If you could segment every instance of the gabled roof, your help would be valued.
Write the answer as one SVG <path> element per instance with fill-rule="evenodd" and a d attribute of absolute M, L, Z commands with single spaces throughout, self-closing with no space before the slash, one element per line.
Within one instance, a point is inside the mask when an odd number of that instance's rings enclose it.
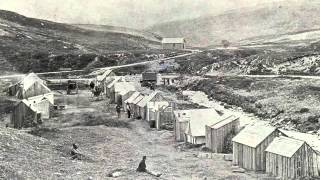
<path fill-rule="evenodd" d="M 141 94 L 133 100 L 132 104 L 136 104 L 137 105 L 145 96 Z"/>
<path fill-rule="evenodd" d="M 153 92 L 149 95 L 144 97 L 137 105 L 141 107 L 145 107 L 147 104 L 149 102 L 158 94 L 160 93 L 157 91 L 155 91 Z"/>
<path fill-rule="evenodd" d="M 223 119 L 220 121 L 210 126 L 212 129 L 218 129 L 234 121 L 239 120 L 239 117 L 237 117 L 233 115 L 229 116 L 227 118 Z"/>
<path fill-rule="evenodd" d="M 115 79 L 107 85 L 107 88 L 111 88 L 114 84 L 120 81 L 122 77 L 116 76 L 118 77 L 113 78 Z"/>
<path fill-rule="evenodd" d="M 134 92 L 126 101 L 125 99 L 125 103 L 132 103 L 140 94 L 140 92 L 136 92 L 138 91 Z"/>
<path fill-rule="evenodd" d="M 289 157 L 291 157 L 303 146 L 305 142 L 300 140 L 295 139 L 282 136 L 280 137 L 276 137 L 267 148 L 265 151 L 268 152 L 283 156 L 291 158 Z"/>
<path fill-rule="evenodd" d="M 190 112 L 187 113 L 187 115 L 189 119 L 187 128 L 186 129 L 185 133 L 194 136 L 205 136 L 205 127 L 206 125 L 210 125 L 218 122 L 221 120 L 222 116 L 221 116 L 217 113 L 215 109 L 210 109 L 212 108 L 208 109 L 200 109 L 186 110 Z"/>
<path fill-rule="evenodd" d="M 33 102 L 35 101 L 36 103 L 40 102 L 44 100 L 48 100 L 51 104 L 54 104 L 54 94 L 52 93 L 49 93 L 45 94 L 36 96 L 30 97 L 27 99 L 28 101 Z"/>
<path fill-rule="evenodd" d="M 102 75 L 98 75 L 97 78 L 98 81 L 102 81 L 103 80 L 112 73 L 112 70 L 106 70 Z"/>
<path fill-rule="evenodd" d="M 232 141 L 235 142 L 249 146 L 254 148 L 256 147 L 262 142 L 272 133 L 278 129 L 265 123 L 257 123 L 253 125 L 247 125 L 239 134 L 234 137 Z"/>
<path fill-rule="evenodd" d="M 185 41 L 185 39 L 183 38 L 163 38 L 162 41 L 162 43 L 184 43 Z"/>

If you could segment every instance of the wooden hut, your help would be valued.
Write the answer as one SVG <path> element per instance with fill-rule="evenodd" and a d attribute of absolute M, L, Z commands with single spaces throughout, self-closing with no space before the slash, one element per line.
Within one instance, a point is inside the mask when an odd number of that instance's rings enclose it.
<path fill-rule="evenodd" d="M 190 118 L 189 112 L 191 111 L 187 110 L 176 110 L 172 113 L 174 113 L 174 131 L 175 141 L 182 142 L 180 141 L 185 141 L 185 132 L 188 122 Z"/>
<path fill-rule="evenodd" d="M 147 118 L 147 104 L 150 102 L 154 102 L 165 101 L 165 99 L 161 94 L 159 91 L 155 91 L 153 92 L 147 96 L 146 96 L 137 104 L 139 108 L 139 115 L 140 115 L 142 119 L 146 120 Z M 155 124 L 155 121 L 150 122 L 154 124 Z"/>
<path fill-rule="evenodd" d="M 224 152 L 224 148 L 226 144 L 227 143 L 232 143 L 231 140 L 234 136 L 238 133 L 240 124 L 239 118 L 233 115 L 232 115 L 211 126 L 206 126 L 206 147 L 210 149 L 215 153 L 220 153 Z M 229 136 L 230 138 L 230 142 L 227 142 L 226 141 Z"/>
<path fill-rule="evenodd" d="M 18 102 L 14 105 L 13 110 L 11 116 L 11 123 L 13 124 L 14 128 L 19 128 L 17 129 L 23 128 L 32 127 L 41 122 L 41 113 L 37 111 L 31 103 L 25 99 L 22 99 L 24 100 Z"/>
<path fill-rule="evenodd" d="M 54 104 L 53 95 L 54 97 L 53 93 L 51 93 L 47 94 L 33 97 L 27 99 L 30 104 L 39 112 L 41 113 L 41 118 L 44 119 L 49 119 L 51 117 L 51 113 L 53 110 L 53 106 Z"/>
<path fill-rule="evenodd" d="M 193 109 L 195 110 L 191 110 L 189 114 L 190 118 L 187 125 L 185 132 L 185 136 L 186 136 L 185 142 L 193 144 L 205 144 L 205 137 L 206 133 L 205 128 L 206 130 L 206 125 L 209 125 L 217 123 L 217 122 L 221 121 L 222 117 L 215 109 Z"/>
<path fill-rule="evenodd" d="M 264 151 L 273 140 L 277 137 L 282 134 L 277 128 L 268 125 L 264 123 L 258 123 L 254 125 L 247 125 L 242 131 L 232 139 L 233 145 L 233 164 L 245 169 L 256 171 L 265 171 L 266 167 L 266 163 L 265 161 L 266 157 Z"/>
<path fill-rule="evenodd" d="M 281 136 L 282 137 L 276 137 L 267 148 L 265 151 L 266 153 L 266 173 L 273 176 L 280 177 L 284 179 L 300 179 L 308 177 L 310 179 L 312 179 L 319 176 L 317 158 L 317 154 L 307 143 L 303 141 Z"/>
<path fill-rule="evenodd" d="M 30 73 L 19 82 L 9 87 L 8 90 L 9 95 L 15 96 L 20 99 L 25 99 L 31 97 L 49 93 L 52 91 L 46 86 L 45 81 L 44 81 L 37 76 L 36 74 L 32 73 Z"/>
<path fill-rule="evenodd" d="M 170 104 L 168 101 L 153 101 L 155 102 L 151 102 L 147 103 L 147 111 L 146 120 L 149 122 L 155 122 L 155 128 L 160 129 L 160 112 L 168 108 Z M 165 118 L 164 115 L 163 118 Z M 157 124 L 158 122 L 158 126 Z"/>
<path fill-rule="evenodd" d="M 155 127 L 158 129 L 162 129 L 164 126 L 168 129 L 173 129 L 174 116 L 173 111 L 174 111 L 176 106 L 175 103 L 171 102 L 170 101 L 168 106 L 164 106 L 158 109 L 157 113 L 156 114 L 155 121 L 156 123 Z"/>

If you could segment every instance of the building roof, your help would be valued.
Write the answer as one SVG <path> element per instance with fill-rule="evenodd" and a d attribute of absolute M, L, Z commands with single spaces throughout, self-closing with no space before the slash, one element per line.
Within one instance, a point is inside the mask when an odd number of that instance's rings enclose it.
<path fill-rule="evenodd" d="M 149 109 L 151 109 L 151 111 L 157 111 L 162 108 L 165 108 L 169 106 L 169 102 L 165 101 L 158 101 L 156 102 L 151 102 L 147 103 L 148 110 Z"/>
<path fill-rule="evenodd" d="M 107 86 L 107 88 L 111 88 L 113 85 L 121 80 L 121 77 L 117 76 L 118 77 L 115 77 L 113 81 L 110 82 Z"/>
<path fill-rule="evenodd" d="M 300 140 L 295 139 L 282 136 L 280 137 L 276 137 L 267 148 L 265 151 L 268 152 L 283 156 L 291 158 L 289 157 L 291 157 L 302 147 L 305 142 Z"/>
<path fill-rule="evenodd" d="M 239 134 L 234 137 L 232 141 L 235 142 L 249 146 L 254 148 L 256 147 L 262 142 L 272 133 L 276 130 L 276 128 L 264 123 L 257 123 L 253 125 L 247 125 Z"/>
<path fill-rule="evenodd" d="M 218 129 L 234 121 L 239 120 L 239 117 L 237 117 L 233 115 L 229 116 L 214 124 L 210 126 L 210 127 L 214 129 Z"/>
<path fill-rule="evenodd" d="M 168 43 L 184 43 L 185 41 L 185 39 L 183 38 L 163 38 L 162 41 L 163 44 Z"/>
<path fill-rule="evenodd" d="M 132 104 L 136 104 L 137 105 L 145 96 L 141 94 L 133 100 Z"/>
<path fill-rule="evenodd" d="M 112 73 L 112 70 L 106 70 L 102 75 L 98 75 L 97 78 L 98 81 L 102 81 L 108 76 Z"/>
<path fill-rule="evenodd" d="M 145 107 L 149 101 L 150 102 L 159 92 L 157 91 L 155 91 L 153 92 L 147 96 L 144 97 L 137 105 L 141 107 Z"/>
<path fill-rule="evenodd" d="M 125 103 L 132 103 L 140 94 L 140 92 L 135 91 L 126 101 L 125 99 Z"/>
<path fill-rule="evenodd" d="M 186 110 L 189 112 L 186 112 L 185 119 L 189 119 L 188 121 L 188 125 L 186 129 L 185 133 L 194 136 L 205 136 L 205 127 L 206 125 L 210 125 L 216 123 L 220 121 L 222 117 L 217 113 L 215 109 L 209 108 L 211 109 L 200 109 Z"/>
<path fill-rule="evenodd" d="M 23 103 L 31 109 L 32 111 L 37 112 L 39 111 L 33 106 L 33 103 L 25 99 L 24 98 L 21 102 Z"/>
<path fill-rule="evenodd" d="M 134 83 L 130 82 L 116 82 L 114 85 L 115 92 L 119 92 L 119 94 L 123 95 L 129 92 L 130 91 L 134 91 L 136 90 L 135 85 Z"/>
<path fill-rule="evenodd" d="M 35 101 L 36 103 L 40 102 L 44 100 L 48 100 L 51 104 L 54 104 L 54 93 L 49 93 L 45 94 L 36 96 L 30 97 L 27 99 L 28 101 L 33 102 Z"/>

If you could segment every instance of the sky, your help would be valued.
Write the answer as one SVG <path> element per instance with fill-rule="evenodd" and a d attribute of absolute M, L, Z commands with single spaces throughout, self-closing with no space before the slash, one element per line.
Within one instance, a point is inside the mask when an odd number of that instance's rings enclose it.
<path fill-rule="evenodd" d="M 0 9 L 9 10 L 30 17 L 49 20 L 57 22 L 77 24 L 98 24 L 120 26 L 138 29 L 142 29 L 155 24 L 168 21 L 188 19 L 206 15 L 209 14 L 218 14 L 228 10 L 235 9 L 242 7 L 254 6 L 263 3 L 267 3 L 271 1 L 281 1 L 279 0 L 0 0 Z"/>

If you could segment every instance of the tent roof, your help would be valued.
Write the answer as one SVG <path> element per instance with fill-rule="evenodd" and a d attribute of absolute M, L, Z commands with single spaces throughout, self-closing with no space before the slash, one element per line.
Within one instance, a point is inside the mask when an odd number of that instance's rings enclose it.
<path fill-rule="evenodd" d="M 140 94 L 140 92 L 135 91 L 126 101 L 125 99 L 125 103 L 132 103 Z"/>
<path fill-rule="evenodd" d="M 50 91 L 52 91 L 44 84 L 44 80 L 40 79 L 35 73 L 29 73 L 28 75 L 24 77 L 21 81 L 16 84 L 16 85 L 18 84 L 25 90 L 29 89 L 35 82 L 40 82 L 40 84 L 41 84 Z"/>
<path fill-rule="evenodd" d="M 239 134 L 234 137 L 232 141 L 249 146 L 254 148 L 256 147 L 262 142 L 272 133 L 277 129 L 265 123 L 257 123 L 253 125 L 247 125 Z"/>
<path fill-rule="evenodd" d="M 184 43 L 185 42 L 184 38 L 163 38 L 162 41 L 162 43 Z"/>
<path fill-rule="evenodd" d="M 113 81 L 110 82 L 107 86 L 107 88 L 111 88 L 113 85 L 121 80 L 121 77 L 117 76 L 118 77 L 115 77 Z"/>
<path fill-rule="evenodd" d="M 169 102 L 165 101 L 159 101 L 155 102 L 150 102 L 147 104 L 148 108 L 152 110 L 153 111 L 157 111 L 162 108 L 165 108 L 169 106 Z"/>
<path fill-rule="evenodd" d="M 132 103 L 137 105 L 145 96 L 141 94 L 139 96 L 134 99 Z"/>
<path fill-rule="evenodd" d="M 188 126 L 185 133 L 194 136 L 205 136 L 205 127 L 206 125 L 210 125 L 220 121 L 222 117 L 217 113 L 215 109 L 209 108 L 211 109 L 199 109 L 185 110 L 178 112 L 176 110 L 175 112 L 180 122 L 187 121 L 188 121 Z M 179 114 L 180 112 L 180 117 L 179 119 Z"/>
<path fill-rule="evenodd" d="M 98 75 L 97 78 L 98 81 L 101 81 L 111 74 L 112 70 L 109 70 L 109 69 L 105 71 L 102 75 Z"/>
<path fill-rule="evenodd" d="M 280 137 L 276 137 L 267 148 L 265 151 L 287 157 L 291 157 L 302 147 L 305 142 L 300 140 L 295 139 L 282 136 Z"/>
<path fill-rule="evenodd" d="M 231 115 L 215 124 L 211 125 L 210 127 L 214 129 L 218 129 L 234 121 L 239 120 L 239 117 L 237 117 L 233 115 Z"/>
<path fill-rule="evenodd" d="M 114 85 L 115 92 L 120 92 L 118 93 L 123 95 L 130 91 L 132 91 L 136 90 L 135 85 L 135 83 L 129 82 L 116 82 Z"/>
<path fill-rule="evenodd" d="M 159 92 L 157 91 L 155 91 L 153 92 L 147 96 L 144 97 L 137 105 L 141 107 L 145 107 L 149 101 L 150 102 Z"/>

